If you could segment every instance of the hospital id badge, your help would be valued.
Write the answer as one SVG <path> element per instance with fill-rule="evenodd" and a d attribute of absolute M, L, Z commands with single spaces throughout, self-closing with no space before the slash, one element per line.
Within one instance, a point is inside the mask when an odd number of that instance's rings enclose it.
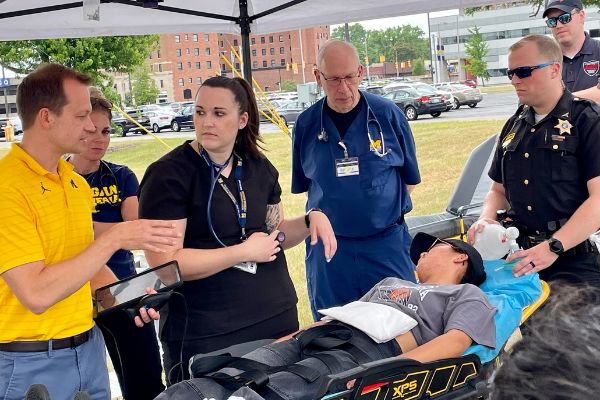
<path fill-rule="evenodd" d="M 348 157 L 350 158 L 337 159 L 335 160 L 336 168 L 336 176 L 341 177 L 354 176 L 359 175 L 359 162 L 358 157 Z"/>
<path fill-rule="evenodd" d="M 256 274 L 257 270 L 257 266 L 256 262 L 243 262 L 241 263 L 233 266 L 233 267 L 238 269 L 252 274 Z"/>

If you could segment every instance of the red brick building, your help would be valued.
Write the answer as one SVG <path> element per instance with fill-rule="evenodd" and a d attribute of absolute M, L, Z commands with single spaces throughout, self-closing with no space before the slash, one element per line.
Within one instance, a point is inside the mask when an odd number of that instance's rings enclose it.
<path fill-rule="evenodd" d="M 300 83 L 310 82 L 314 81 L 313 69 L 316 64 L 317 54 L 321 44 L 329 38 L 330 32 L 329 25 L 309 28 L 258 35 L 250 35 L 252 71 L 252 76 L 264 91 L 277 91 L 281 82 L 290 80 Z M 240 54 L 240 48 L 241 40 L 240 36 L 231 34 L 222 34 L 219 38 L 219 51 L 231 62 L 237 70 L 241 70 L 239 61 L 235 57 L 232 47 Z M 221 73 L 227 76 L 233 76 L 231 69 L 222 58 L 220 64 Z"/>
<path fill-rule="evenodd" d="M 221 57 L 222 53 L 241 74 L 240 60 L 236 59 L 231 49 L 232 45 L 240 55 L 241 39 L 239 35 L 197 32 L 161 35 L 158 49 L 150 57 L 153 76 L 159 88 L 169 101 L 178 101 L 191 100 L 200 84 L 207 78 L 217 75 L 233 76 L 232 70 Z M 316 57 L 320 45 L 329 38 L 329 25 L 304 29 L 251 36 L 251 56 L 253 77 L 263 90 L 272 91 L 279 90 L 280 83 L 290 79 L 298 83 L 314 81 L 313 68 L 316 63 Z"/>
<path fill-rule="evenodd" d="M 170 71 L 171 83 L 157 82 L 159 89 L 166 91 L 169 100 L 178 101 L 191 100 L 200 84 L 207 78 L 220 74 L 219 69 L 218 34 L 214 33 L 180 33 L 176 34 L 165 34 L 160 36 L 159 49 L 151 54 L 150 59 L 155 79 L 157 74 Z M 170 91 L 168 86 L 172 86 L 172 93 Z"/>

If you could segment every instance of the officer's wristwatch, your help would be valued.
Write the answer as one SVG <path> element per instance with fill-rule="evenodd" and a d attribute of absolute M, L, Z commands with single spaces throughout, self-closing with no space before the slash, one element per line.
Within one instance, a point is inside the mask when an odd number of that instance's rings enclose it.
<path fill-rule="evenodd" d="M 550 251 L 558 255 L 564 253 L 564 249 L 563 245 L 561 241 L 555 238 L 550 238 L 548 241 Z"/>

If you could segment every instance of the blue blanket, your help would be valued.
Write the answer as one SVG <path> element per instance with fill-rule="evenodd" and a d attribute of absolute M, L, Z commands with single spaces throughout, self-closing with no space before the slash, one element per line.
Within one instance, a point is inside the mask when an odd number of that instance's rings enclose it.
<path fill-rule="evenodd" d="M 510 266 L 504 266 L 505 260 L 495 260 L 493 261 L 484 261 L 487 277 L 485 282 L 480 287 L 487 295 L 491 304 L 497 308 L 497 312 L 495 316 L 496 332 L 496 345 L 495 349 L 480 345 L 472 345 L 464 354 L 476 354 L 484 364 L 492 360 L 497 356 L 512 333 L 520 324 L 523 308 L 537 300 L 542 292 L 541 282 L 537 273 L 517 278 L 513 277 Z"/>

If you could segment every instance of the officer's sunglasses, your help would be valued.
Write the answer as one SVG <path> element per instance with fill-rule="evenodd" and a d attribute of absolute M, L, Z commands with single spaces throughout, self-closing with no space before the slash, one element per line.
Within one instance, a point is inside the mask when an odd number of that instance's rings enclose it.
<path fill-rule="evenodd" d="M 112 110 L 112 103 L 107 100 L 98 98 L 91 97 L 90 100 L 91 106 L 93 107 L 97 104 L 103 107 L 108 110 Z"/>
<path fill-rule="evenodd" d="M 507 70 L 507 76 L 511 81 L 515 74 L 519 79 L 523 79 L 531 76 L 534 70 L 541 69 L 546 67 L 558 63 L 555 61 L 549 61 L 545 63 L 532 66 L 525 66 L 519 67 L 512 69 Z"/>
<path fill-rule="evenodd" d="M 546 18 L 545 22 L 549 28 L 556 28 L 559 21 L 562 25 L 565 25 L 569 23 L 572 19 L 572 15 L 577 14 L 580 10 L 576 8 L 572 10 L 572 11 L 564 13 L 556 17 L 552 17 Z"/>

